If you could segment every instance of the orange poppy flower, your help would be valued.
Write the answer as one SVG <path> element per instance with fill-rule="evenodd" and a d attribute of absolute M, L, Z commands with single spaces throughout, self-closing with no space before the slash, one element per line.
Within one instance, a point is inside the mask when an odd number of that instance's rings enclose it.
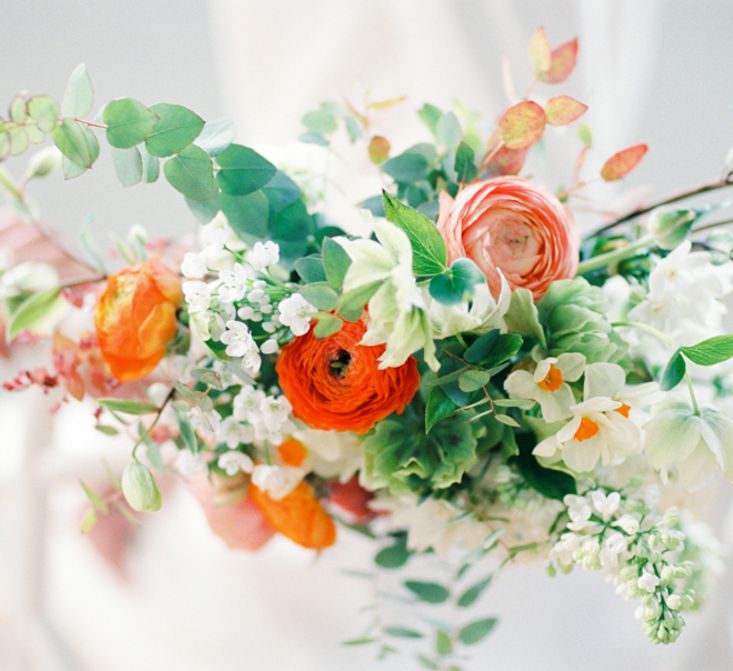
<path fill-rule="evenodd" d="M 301 481 L 291 493 L 279 500 L 272 499 L 266 492 L 250 483 L 249 496 L 268 522 L 274 529 L 303 547 L 320 549 L 333 545 L 336 538 L 336 530 L 334 522 L 316 498 L 313 490 L 308 483 Z"/>
<path fill-rule="evenodd" d="M 165 345 L 175 336 L 177 329 L 176 312 L 182 301 L 180 281 L 177 275 L 158 260 L 151 260 L 142 264 L 124 269 L 108 278 L 107 286 L 97 304 L 95 311 L 95 323 L 99 345 L 103 356 L 115 378 L 124 382 L 140 379 L 151 373 L 165 354 Z"/>
<path fill-rule="evenodd" d="M 401 366 L 380 370 L 378 359 L 384 351 L 384 345 L 366 346 L 359 344 L 366 330 L 362 322 L 352 323 L 346 322 L 340 331 L 326 338 L 316 339 L 312 327 L 308 333 L 295 339 L 284 347 L 276 365 L 280 386 L 293 408 L 293 415 L 313 428 L 365 433 L 379 421 L 394 412 L 401 413 L 417 391 L 420 381 L 416 361 L 411 357 Z"/>

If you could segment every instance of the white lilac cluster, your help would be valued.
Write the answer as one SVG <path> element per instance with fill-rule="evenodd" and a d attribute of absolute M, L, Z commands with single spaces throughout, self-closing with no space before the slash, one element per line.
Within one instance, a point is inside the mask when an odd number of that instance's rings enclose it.
<path fill-rule="evenodd" d="M 695 593 L 687 584 L 693 569 L 692 564 L 682 558 L 686 539 L 681 527 L 676 509 L 670 509 L 660 516 L 652 514 L 644 502 L 623 495 L 617 491 L 608 492 L 601 489 L 596 489 L 581 495 L 567 495 L 564 500 L 569 519 L 549 555 L 549 569 L 552 574 L 558 569 L 566 573 L 576 566 L 596 570 L 605 569 L 616 586 L 618 593 L 627 599 L 641 601 L 635 615 L 641 620 L 646 635 L 655 643 L 668 643 L 677 639 L 685 622 L 679 612 L 695 606 Z"/>
<path fill-rule="evenodd" d="M 271 241 L 255 243 L 251 249 L 244 251 L 231 251 L 224 233 L 211 236 L 201 252 L 187 252 L 181 266 L 184 277 L 183 290 L 193 329 L 204 342 L 208 340 L 223 343 L 227 357 L 238 362 L 249 377 L 256 378 L 261 365 L 261 354 L 269 355 L 277 352 L 283 342 L 308 331 L 311 319 L 317 310 L 300 295 L 273 277 L 273 270 L 279 261 L 279 246 Z M 260 333 L 255 337 L 251 324 L 258 324 Z"/>

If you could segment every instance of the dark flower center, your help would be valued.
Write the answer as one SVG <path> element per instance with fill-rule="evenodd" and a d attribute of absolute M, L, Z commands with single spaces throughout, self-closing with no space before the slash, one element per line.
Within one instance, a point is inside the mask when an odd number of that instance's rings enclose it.
<path fill-rule="evenodd" d="M 351 360 L 351 354 L 347 351 L 343 349 L 339 349 L 336 355 L 329 363 L 329 368 L 332 375 L 336 377 L 343 377 Z"/>

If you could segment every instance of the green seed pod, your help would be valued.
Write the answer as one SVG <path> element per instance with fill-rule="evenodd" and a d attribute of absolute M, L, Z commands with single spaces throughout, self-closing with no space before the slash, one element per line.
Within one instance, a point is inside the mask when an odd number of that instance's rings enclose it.
<path fill-rule="evenodd" d="M 121 482 L 123 494 L 130 507 L 139 512 L 154 512 L 160 509 L 162 500 L 155 480 L 149 469 L 137 461 L 133 461 L 128 464 L 123 473 Z"/>

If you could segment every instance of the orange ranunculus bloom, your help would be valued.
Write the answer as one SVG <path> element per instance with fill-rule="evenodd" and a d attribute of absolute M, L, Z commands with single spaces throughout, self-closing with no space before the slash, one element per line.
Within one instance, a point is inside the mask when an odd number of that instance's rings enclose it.
<path fill-rule="evenodd" d="M 334 522 L 316 498 L 312 488 L 308 483 L 301 481 L 291 493 L 279 500 L 272 499 L 266 492 L 250 483 L 249 496 L 271 526 L 277 531 L 303 547 L 320 549 L 333 545 L 336 537 L 336 530 Z"/>
<path fill-rule="evenodd" d="M 337 334 L 321 339 L 316 338 L 312 329 L 306 334 L 296 338 L 284 347 L 276 365 L 280 386 L 293 408 L 293 415 L 313 428 L 364 433 L 382 419 L 394 412 L 401 413 L 417 391 L 420 381 L 415 359 L 411 357 L 401 366 L 379 370 L 378 360 L 384 351 L 384 345 L 366 346 L 359 344 L 366 330 L 363 322 L 351 323 L 345 322 L 343 327 Z"/>
<path fill-rule="evenodd" d="M 95 311 L 95 323 L 99 345 L 105 360 L 116 378 L 124 382 L 140 379 L 149 374 L 164 356 L 166 344 L 175 336 L 177 328 L 176 312 L 182 301 L 180 281 L 176 274 L 158 260 L 153 259 L 137 266 L 126 268 L 109 277 L 107 286 L 97 304 Z"/>

